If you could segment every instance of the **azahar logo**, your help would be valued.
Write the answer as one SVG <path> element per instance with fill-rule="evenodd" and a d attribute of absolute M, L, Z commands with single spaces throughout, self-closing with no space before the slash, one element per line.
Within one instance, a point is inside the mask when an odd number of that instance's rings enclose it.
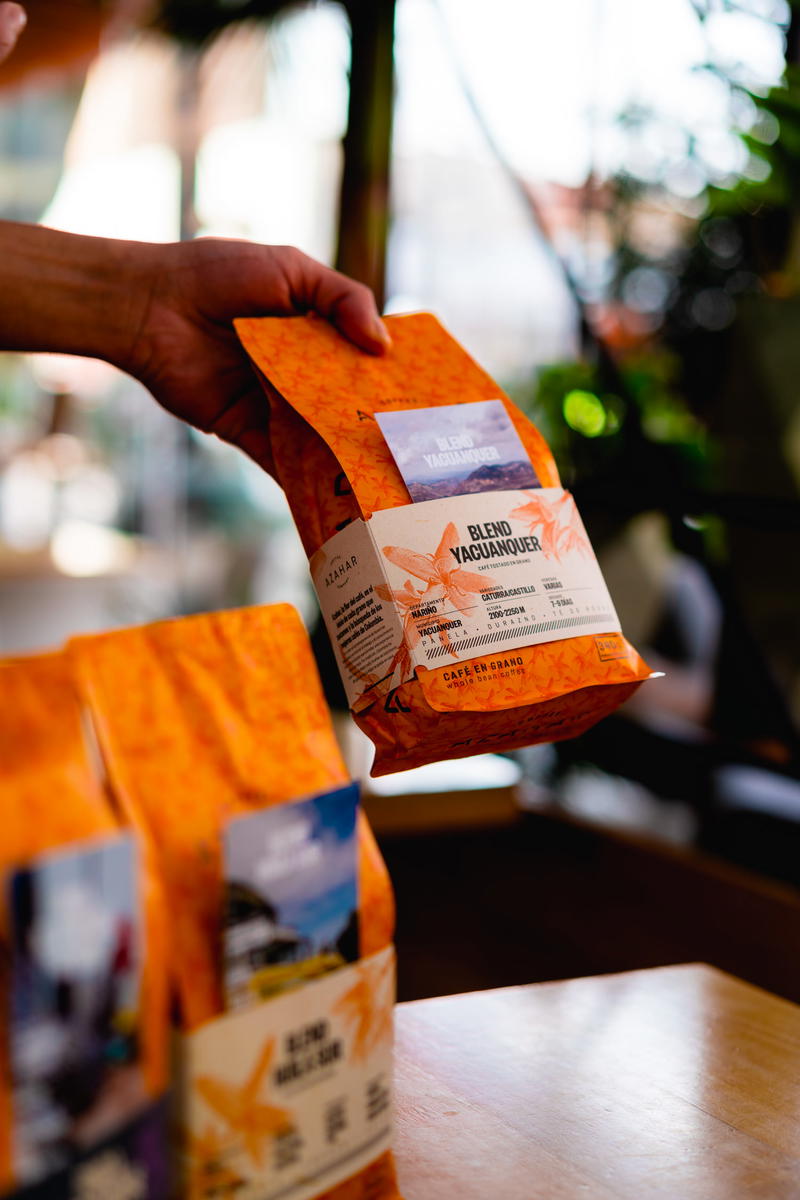
<path fill-rule="evenodd" d="M 329 571 L 324 577 L 324 586 L 328 588 L 333 585 L 340 589 L 345 583 L 350 571 L 358 565 L 357 555 L 344 556 L 338 553 L 331 561 Z"/>

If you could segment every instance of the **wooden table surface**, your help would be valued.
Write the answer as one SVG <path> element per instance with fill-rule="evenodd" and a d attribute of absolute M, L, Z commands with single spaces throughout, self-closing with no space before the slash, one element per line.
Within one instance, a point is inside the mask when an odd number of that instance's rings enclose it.
<path fill-rule="evenodd" d="M 669 1198 L 673 1200 L 769 1200 L 800 1196 L 800 1008 L 705 965 L 684 965 L 417 1001 L 398 1005 L 396 1027 L 396 1155 L 404 1200 L 592 1200 Z"/>

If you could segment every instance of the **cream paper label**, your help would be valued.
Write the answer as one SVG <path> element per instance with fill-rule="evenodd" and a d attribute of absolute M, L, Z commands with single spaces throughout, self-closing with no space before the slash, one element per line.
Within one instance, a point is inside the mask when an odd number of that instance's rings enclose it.
<path fill-rule="evenodd" d="M 471 659 L 574 636 L 620 632 L 619 620 L 571 494 L 558 488 L 490 492 L 449 497 L 376 512 L 368 521 L 357 520 L 332 537 L 311 560 L 312 575 L 351 706 L 357 709 L 413 676 L 417 667 L 454 669 Z"/>
<path fill-rule="evenodd" d="M 215 1019 L 182 1041 L 181 1089 L 184 1135 L 181 1195 L 201 1200 L 234 1194 L 238 1200 L 310 1200 L 362 1170 L 390 1147 L 392 1122 L 392 1018 L 395 993 L 395 960 L 392 946 L 379 953 L 246 1011 Z"/>

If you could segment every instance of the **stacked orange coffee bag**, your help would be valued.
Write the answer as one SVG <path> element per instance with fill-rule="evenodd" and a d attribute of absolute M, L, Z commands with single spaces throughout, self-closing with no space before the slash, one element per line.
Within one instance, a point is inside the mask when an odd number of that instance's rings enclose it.
<path fill-rule="evenodd" d="M 166 1109 L 159 1099 L 169 1085 L 174 1097 L 174 1178 L 168 1193 L 182 1200 L 208 1200 L 235 1189 L 270 1189 L 297 1200 L 399 1200 L 391 1151 L 391 1037 L 394 994 L 393 898 L 386 870 L 341 760 L 304 627 L 293 609 L 279 606 L 217 613 L 75 639 L 64 653 L 0 664 L 4 815 L 2 933 L 12 971 L 0 981 L 5 1034 L 0 1051 L 0 1192 L 31 1183 L 55 1187 L 54 1196 L 91 1185 L 167 1198 Z M 46 1029 L 52 1050 L 46 1074 L 32 1066 L 28 1048 Z M 180 1036 L 171 1054 L 167 1036 L 170 998 Z"/>
<path fill-rule="evenodd" d="M 46 1181 L 54 1196 L 73 1194 L 99 1168 L 123 1184 L 132 1159 L 143 1156 L 133 1172 L 155 1193 L 166 1186 L 166 1112 L 162 1099 L 168 1080 L 168 981 L 163 939 L 164 898 L 159 881 L 138 857 L 136 844 L 104 786 L 102 775 L 86 737 L 86 721 L 67 654 L 55 653 L 0 663 L 0 762 L 0 805 L 4 817 L 0 858 L 0 939 L 4 948 L 0 993 L 2 1013 L 0 1052 L 0 1192 Z"/>
<path fill-rule="evenodd" d="M 341 1200 L 394 1200 L 398 1197 L 387 1129 L 372 1151 L 351 1152 L 350 1166 L 316 1160 L 317 1178 L 340 1178 L 333 1188 L 308 1185 L 291 1190 L 292 1176 L 308 1174 L 296 1146 L 313 1140 L 305 1107 L 277 1101 L 290 1088 L 275 1086 L 297 1064 L 281 1058 L 281 1048 L 299 1036 L 292 1025 L 307 1008 L 304 1029 L 332 1020 L 350 992 L 368 1005 L 365 1019 L 381 1043 L 374 1048 L 385 1063 L 391 1044 L 393 897 L 385 867 L 363 814 L 357 816 L 358 960 L 327 977 L 302 984 L 285 997 L 251 1002 L 246 1012 L 226 1015 L 220 948 L 225 900 L 224 838 L 226 827 L 248 817 L 256 821 L 313 795 L 341 788 L 348 782 L 303 625 L 294 609 L 281 605 L 208 614 L 74 640 L 71 646 L 74 667 L 92 714 L 111 785 L 125 818 L 139 833 L 166 893 L 163 924 L 185 1037 L 178 1059 L 181 1121 L 179 1197 L 208 1200 L 230 1187 L 264 1186 L 285 1168 L 287 1197 Z M 256 825 L 246 838 L 282 836 L 281 825 Z M 278 915 L 263 910 L 250 926 L 254 931 Z M 342 1091 L 359 1086 L 345 1073 L 335 1081 Z M 366 1068 L 358 1061 L 353 1069 L 360 1078 Z M 292 829 L 309 818 L 298 815 Z M 303 964 L 293 964 L 299 981 Z"/>

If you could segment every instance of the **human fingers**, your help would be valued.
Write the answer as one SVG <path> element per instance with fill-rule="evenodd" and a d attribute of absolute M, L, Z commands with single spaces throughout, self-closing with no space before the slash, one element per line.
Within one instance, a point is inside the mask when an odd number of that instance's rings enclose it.
<path fill-rule="evenodd" d="M 22 6 L 9 0 L 4 0 L 0 5 L 0 64 L 12 52 L 19 36 L 27 23 L 27 14 Z"/>
<path fill-rule="evenodd" d="M 270 405 L 261 386 L 250 371 L 251 377 L 245 386 L 234 390 L 233 394 L 210 421 L 201 422 L 186 413 L 180 414 L 201 429 L 241 449 L 260 466 L 270 474 L 275 472 L 269 428 Z"/>
<path fill-rule="evenodd" d="M 312 310 L 330 321 L 342 334 L 361 348 L 375 354 L 381 354 L 391 346 L 390 335 L 378 312 L 374 296 L 370 289 L 339 272 L 327 267 L 299 251 L 294 251 L 289 268 L 293 302 L 301 310 Z"/>

